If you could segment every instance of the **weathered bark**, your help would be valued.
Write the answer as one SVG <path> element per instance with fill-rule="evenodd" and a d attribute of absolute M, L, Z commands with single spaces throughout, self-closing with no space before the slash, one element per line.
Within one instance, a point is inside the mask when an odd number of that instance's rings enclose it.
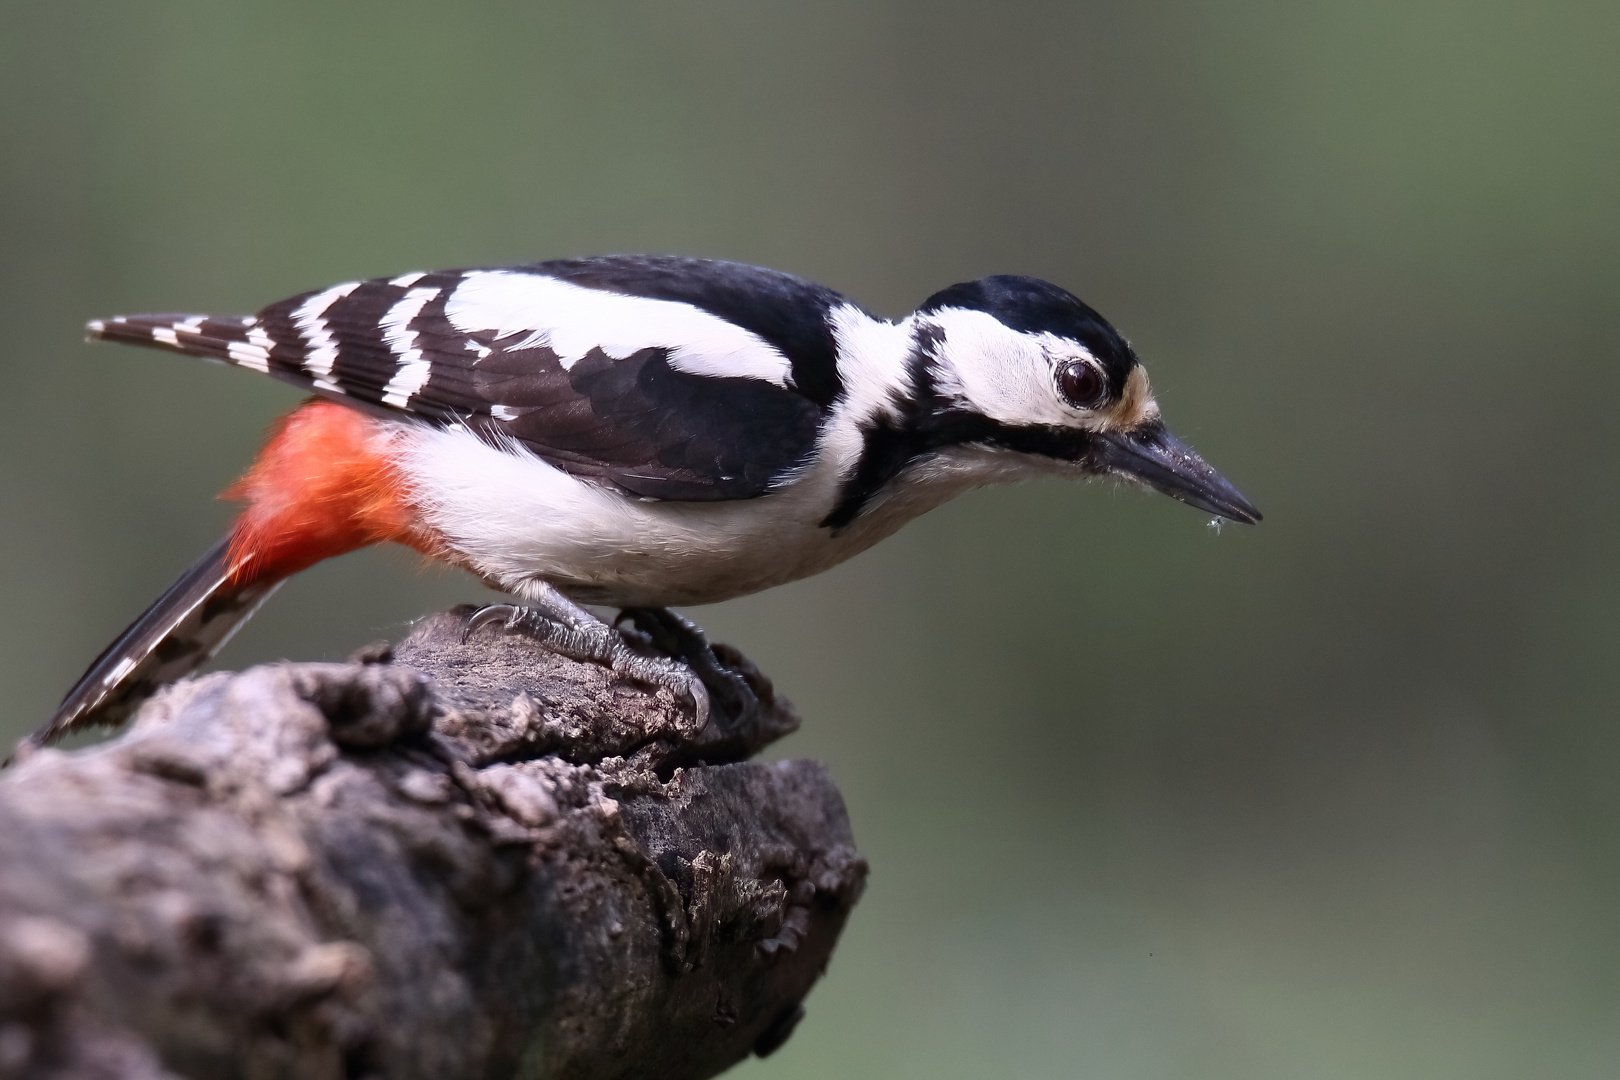
<path fill-rule="evenodd" d="M 865 880 L 840 797 L 822 766 L 809 762 L 752 763 L 742 760 L 797 725 L 791 710 L 735 652 L 721 656 L 749 674 L 769 708 L 736 732 L 715 721 L 694 734 L 689 704 L 624 683 L 603 669 L 558 658 L 524 638 L 485 631 L 464 644 L 465 609 L 426 620 L 395 650 L 376 648 L 349 664 L 284 664 L 204 677 L 164 691 L 118 740 L 80 752 L 34 751 L 0 777 L 0 1077 L 569 1077 L 706 1077 L 785 1040 Z"/>

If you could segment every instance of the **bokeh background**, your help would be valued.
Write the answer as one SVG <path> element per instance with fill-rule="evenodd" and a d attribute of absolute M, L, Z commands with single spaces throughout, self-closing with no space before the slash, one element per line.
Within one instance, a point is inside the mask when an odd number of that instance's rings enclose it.
<path fill-rule="evenodd" d="M 1053 483 L 971 494 L 827 576 L 695 614 L 715 635 L 742 645 L 801 707 L 807 723 L 779 752 L 830 761 L 873 869 L 870 887 L 795 1039 L 741 1077 L 1608 1078 L 1620 1073 L 1620 691 L 1615 337 L 1620 250 L 1620 5 L 1506 0 L 959 2 L 129 2 L 0 2 L 0 733 L 10 740 L 42 719 L 87 661 L 223 529 L 230 510 L 215 500 L 296 393 L 269 380 L 162 354 L 79 343 L 84 319 L 153 309 L 242 313 L 300 290 L 354 277 L 612 251 L 678 252 L 755 262 L 810 276 L 895 316 L 947 283 L 996 272 L 1034 273 L 1071 287 L 1124 329 L 1147 361 L 1170 423 L 1267 511 L 1263 526 L 1213 531 L 1199 514 L 1157 496 Z M 333 658 L 481 589 L 395 550 L 352 555 L 294 580 L 220 658 L 231 667 L 282 657 Z"/>

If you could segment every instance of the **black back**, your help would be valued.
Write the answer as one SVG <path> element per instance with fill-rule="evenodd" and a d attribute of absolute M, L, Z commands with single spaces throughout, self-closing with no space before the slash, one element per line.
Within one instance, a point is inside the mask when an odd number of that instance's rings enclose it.
<path fill-rule="evenodd" d="M 846 301 L 837 293 L 794 276 L 735 263 L 665 256 L 609 256 L 552 261 L 521 267 L 448 271 L 350 283 L 325 302 L 329 290 L 314 290 L 269 306 L 252 319 L 138 315 L 92 324 L 93 336 L 156 346 L 258 368 L 285 381 L 383 414 L 406 414 L 430 423 L 464 426 L 495 439 L 513 439 L 543 459 L 577 475 L 600 478 L 640 497 L 688 502 L 756 498 L 808 459 L 822 417 L 840 393 L 835 342 L 825 314 Z M 652 340 L 629 356 L 612 357 L 600 347 L 565 359 L 534 334 L 458 329 L 446 314 L 446 305 L 469 276 L 496 272 L 540 276 L 609 293 L 684 304 L 752 333 L 785 358 L 792 375 L 787 386 L 756 377 L 690 373 L 671 365 L 673 351 L 689 342 Z M 532 313 L 535 328 L 565 328 L 576 338 L 594 330 L 565 305 Z M 414 365 L 426 373 L 405 393 L 397 388 Z"/>

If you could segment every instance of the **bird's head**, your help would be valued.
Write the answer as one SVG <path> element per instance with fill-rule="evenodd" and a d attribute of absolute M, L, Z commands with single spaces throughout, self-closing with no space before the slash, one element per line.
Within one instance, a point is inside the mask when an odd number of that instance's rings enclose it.
<path fill-rule="evenodd" d="M 932 297 L 912 316 L 919 342 L 920 424 L 932 429 L 940 443 L 975 444 L 1028 456 L 1046 465 L 1138 481 L 1201 510 L 1242 523 L 1258 522 L 1262 514 L 1235 488 L 1164 426 L 1143 368 L 1129 344 L 1102 316 L 1065 290 L 1041 280 L 1018 276 L 995 276 L 946 288 Z"/>

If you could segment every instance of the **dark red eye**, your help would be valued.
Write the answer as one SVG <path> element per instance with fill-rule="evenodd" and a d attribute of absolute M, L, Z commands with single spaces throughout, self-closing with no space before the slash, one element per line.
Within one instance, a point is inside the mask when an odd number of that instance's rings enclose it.
<path fill-rule="evenodd" d="M 1092 409 L 1102 404 L 1107 394 L 1107 386 L 1100 370 L 1089 362 L 1076 360 L 1066 364 L 1058 371 L 1058 386 L 1061 394 L 1068 404 L 1079 409 Z"/>

